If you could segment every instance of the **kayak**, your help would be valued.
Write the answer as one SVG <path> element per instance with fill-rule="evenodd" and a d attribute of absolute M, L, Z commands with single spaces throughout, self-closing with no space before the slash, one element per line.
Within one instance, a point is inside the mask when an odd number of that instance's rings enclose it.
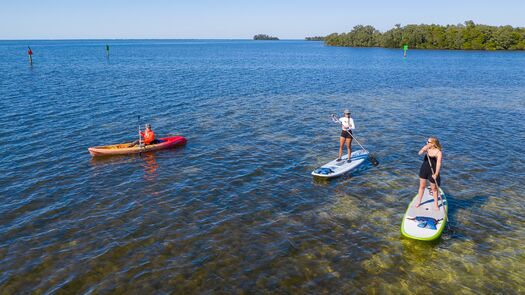
<path fill-rule="evenodd" d="M 123 155 L 141 153 L 145 152 L 171 148 L 184 145 L 187 141 L 184 137 L 180 136 L 174 136 L 172 137 L 160 138 L 160 143 L 149 145 L 144 146 L 140 147 L 137 145 L 133 147 L 129 147 L 130 143 L 117 144 L 113 145 L 91 147 L 87 149 L 92 156 Z"/>
<path fill-rule="evenodd" d="M 403 236 L 417 240 L 430 241 L 434 240 L 440 237 L 445 227 L 447 221 L 448 203 L 445 195 L 440 188 L 443 204 L 438 196 L 439 210 L 435 210 L 434 201 L 430 187 L 427 187 L 424 192 L 421 204 L 417 209 L 415 206 L 418 196 L 416 195 L 410 203 L 404 216 L 401 226 L 401 232 Z"/>
<path fill-rule="evenodd" d="M 351 153 L 351 161 L 349 164 L 347 161 L 347 155 L 342 156 L 341 161 L 334 160 L 316 169 L 311 173 L 313 176 L 325 178 L 331 178 L 336 177 L 353 170 L 363 163 L 368 158 L 369 154 L 364 150 L 358 150 Z"/>

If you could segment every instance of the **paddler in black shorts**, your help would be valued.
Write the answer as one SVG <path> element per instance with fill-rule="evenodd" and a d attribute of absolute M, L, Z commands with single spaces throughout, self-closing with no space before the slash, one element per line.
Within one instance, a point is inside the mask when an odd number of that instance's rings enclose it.
<path fill-rule="evenodd" d="M 348 153 L 348 157 L 347 162 L 351 162 L 351 147 L 352 139 L 353 139 L 351 134 L 352 132 L 355 128 L 354 122 L 350 115 L 350 110 L 346 109 L 344 111 L 344 116 L 338 119 L 341 122 L 342 130 L 340 137 L 340 143 L 339 154 L 337 160 L 337 161 L 341 161 L 342 154 L 343 152 L 343 147 L 346 143 Z"/>

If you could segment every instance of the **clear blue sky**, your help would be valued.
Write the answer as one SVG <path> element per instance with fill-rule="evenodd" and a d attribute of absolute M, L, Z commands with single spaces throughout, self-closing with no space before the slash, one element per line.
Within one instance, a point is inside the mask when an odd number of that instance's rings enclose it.
<path fill-rule="evenodd" d="M 327 0 L 323 1 L 297 0 L 170 0 L 0 0 L 0 39 L 22 39 L 147 38 L 251 38 L 254 34 L 263 33 L 277 36 L 283 39 L 290 39 L 348 31 L 356 24 L 370 24 L 382 31 L 389 29 L 396 23 L 407 24 L 419 23 L 458 24 L 471 19 L 478 23 L 497 25 L 509 24 L 515 26 L 525 27 L 525 0 L 464 1 L 460 0 L 399 0 L 359 1 Z"/>

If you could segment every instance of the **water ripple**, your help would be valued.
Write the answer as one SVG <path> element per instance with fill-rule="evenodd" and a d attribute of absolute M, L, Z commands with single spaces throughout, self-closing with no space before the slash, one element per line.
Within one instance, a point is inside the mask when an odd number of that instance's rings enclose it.
<path fill-rule="evenodd" d="M 413 51 L 408 59 L 402 59 L 398 50 L 324 47 L 320 42 L 178 41 L 121 41 L 113 41 L 110 61 L 105 60 L 102 41 L 32 41 L 36 59 L 32 68 L 24 64 L 25 41 L 0 41 L 0 98 L 1 149 L 0 204 L 0 293 L 321 293 L 421 293 L 425 292 L 514 293 L 523 291 L 525 207 L 523 200 L 524 157 L 525 73 L 523 52 Z M 399 225 L 404 212 L 417 187 L 417 171 L 422 160 L 416 153 L 429 135 L 438 135 L 444 146 L 443 187 L 449 196 L 449 225 L 439 242 L 425 243 L 400 238 Z M 338 129 L 328 116 L 349 106 L 356 121 L 358 139 L 380 159 L 378 168 L 367 163 L 356 172 L 333 181 L 312 180 L 310 171 L 337 156 Z M 142 123 L 151 122 L 159 135 L 180 134 L 189 138 L 186 147 L 140 155 L 91 159 L 86 147 L 135 140 L 139 114 Z M 428 280 L 429 276 L 442 278 L 440 285 Z"/>

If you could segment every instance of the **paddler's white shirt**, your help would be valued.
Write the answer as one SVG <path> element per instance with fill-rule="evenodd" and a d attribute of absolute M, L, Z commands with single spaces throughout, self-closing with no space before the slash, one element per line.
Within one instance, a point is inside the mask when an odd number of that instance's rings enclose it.
<path fill-rule="evenodd" d="M 355 127 L 354 123 L 353 118 L 342 117 L 338 120 L 342 123 L 342 130 L 349 130 L 347 129 L 354 130 L 355 128 Z"/>

